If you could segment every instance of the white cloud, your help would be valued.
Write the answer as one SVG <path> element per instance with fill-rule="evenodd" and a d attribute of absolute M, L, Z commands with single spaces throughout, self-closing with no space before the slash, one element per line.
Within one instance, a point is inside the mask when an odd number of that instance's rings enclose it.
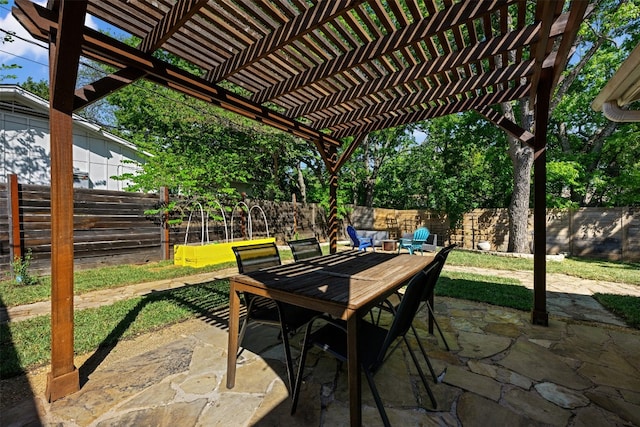
<path fill-rule="evenodd" d="M 0 9 L 0 29 L 10 32 L 15 33 L 16 37 L 14 37 L 12 42 L 4 43 L 0 43 L 0 63 L 5 64 L 19 64 L 22 68 L 18 70 L 14 70 L 8 73 L 18 75 L 17 81 L 25 80 L 27 76 L 31 76 L 38 80 L 42 78 L 47 78 L 48 70 L 48 47 L 46 43 L 33 39 L 20 23 L 15 19 L 10 10 L 13 6 L 13 1 L 10 1 L 8 5 L 3 5 Z M 97 30 L 99 26 L 94 17 L 87 15 L 85 21 L 86 26 Z M 46 6 L 47 0 L 30 0 L 42 6 Z M 5 33 L 1 32 L 0 37 L 4 37 Z"/>
<path fill-rule="evenodd" d="M 2 9 L 3 15 L 0 19 L 0 28 L 6 31 L 15 33 L 16 36 L 11 43 L 3 43 L 0 48 L 2 50 L 9 53 L 0 52 L 0 60 L 3 63 L 13 63 L 17 60 L 14 55 L 31 59 L 38 62 L 47 62 L 48 50 L 39 46 L 46 46 L 44 43 L 37 41 L 31 37 L 21 24 L 14 18 L 12 14 L 4 9 Z M 20 39 L 22 38 L 37 43 L 37 45 Z M 43 2 L 46 4 L 46 0 Z"/>

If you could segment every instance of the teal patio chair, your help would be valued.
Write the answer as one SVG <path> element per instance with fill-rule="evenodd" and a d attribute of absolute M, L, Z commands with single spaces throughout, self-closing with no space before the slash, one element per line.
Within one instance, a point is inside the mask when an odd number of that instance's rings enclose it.
<path fill-rule="evenodd" d="M 423 251 L 422 245 L 427 242 L 430 232 L 426 227 L 420 227 L 413 233 L 412 237 L 404 237 L 399 240 L 398 249 L 398 254 L 403 249 L 407 249 L 409 252 L 409 254 L 413 254 L 415 250 L 419 250 L 422 255 Z"/>

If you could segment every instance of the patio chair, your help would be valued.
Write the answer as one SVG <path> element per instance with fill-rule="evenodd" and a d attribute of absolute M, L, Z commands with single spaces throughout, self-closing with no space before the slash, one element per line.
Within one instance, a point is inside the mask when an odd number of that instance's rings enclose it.
<path fill-rule="evenodd" d="M 390 425 L 386 412 L 374 380 L 375 373 L 385 366 L 385 362 L 397 347 L 399 338 L 404 342 L 409 353 L 430 398 L 433 408 L 437 408 L 437 403 L 419 363 L 406 335 L 416 314 L 420 304 L 421 295 L 432 292 L 435 281 L 429 279 L 431 272 L 437 266 L 433 264 L 424 271 L 421 271 L 412 278 L 406 288 L 405 295 L 394 315 L 393 321 L 388 329 L 361 319 L 358 334 L 358 356 L 361 369 L 364 373 L 385 426 Z M 307 324 L 294 392 L 291 413 L 295 413 L 297 406 L 307 354 L 311 346 L 315 346 L 327 352 L 344 364 L 347 359 L 347 337 L 345 321 L 324 316 L 320 316 Z M 314 330 L 314 324 L 320 319 L 327 323 Z"/>
<path fill-rule="evenodd" d="M 359 236 L 353 226 L 349 225 L 347 228 L 347 232 L 352 242 L 352 249 L 358 248 L 358 250 L 362 250 L 366 251 L 366 247 L 371 247 L 375 251 L 374 243 L 372 237 Z"/>
<path fill-rule="evenodd" d="M 293 370 L 293 365 L 289 341 L 289 335 L 294 333 L 298 329 L 320 313 L 292 305 L 275 301 L 264 297 L 243 293 L 246 310 L 246 314 L 241 327 L 237 344 L 241 346 L 249 322 L 255 322 L 280 327 L 279 337 L 283 342 L 289 386 L 292 392 L 294 383 Z M 263 268 L 281 265 L 281 259 L 275 243 L 263 243 L 259 244 L 232 247 L 237 263 L 238 269 L 241 274 L 253 272 Z M 242 352 L 243 348 L 238 354 Z"/>
<path fill-rule="evenodd" d="M 426 243 L 430 233 L 426 227 L 420 227 L 411 235 L 406 235 L 399 240 L 398 247 L 398 254 L 403 249 L 407 249 L 411 255 L 417 250 L 422 254 L 424 253 L 423 244 Z"/>
<path fill-rule="evenodd" d="M 436 318 L 433 310 L 434 300 L 434 290 L 446 261 L 449 254 L 458 244 L 453 244 L 441 249 L 436 255 L 435 260 L 428 266 L 430 267 L 435 264 L 435 268 L 431 273 L 430 279 L 434 281 L 434 285 L 430 294 L 426 293 L 421 296 L 421 301 L 425 303 L 429 316 L 429 331 L 432 332 L 433 328 L 432 321 L 435 325 L 444 344 L 447 350 L 450 350 L 448 343 Z M 380 310 L 396 310 L 404 296 L 399 292 L 397 292 L 386 300 L 384 305 L 380 305 Z M 413 331 L 423 355 L 430 369 L 435 381 L 436 377 L 429 360 L 426 352 L 417 333 L 417 330 L 412 326 Z"/>
<path fill-rule="evenodd" d="M 293 256 L 295 261 L 297 261 L 322 255 L 322 251 L 318 240 L 314 237 L 311 238 L 294 240 L 292 241 L 288 241 L 287 243 L 291 249 Z"/>

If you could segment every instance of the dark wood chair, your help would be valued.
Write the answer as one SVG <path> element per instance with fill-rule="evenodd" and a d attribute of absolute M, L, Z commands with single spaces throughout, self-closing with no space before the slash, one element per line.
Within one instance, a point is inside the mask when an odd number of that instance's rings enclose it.
<path fill-rule="evenodd" d="M 311 238 L 301 239 L 286 242 L 291 249 L 295 261 L 297 261 L 322 255 L 322 251 L 318 240 L 314 237 Z"/>
<path fill-rule="evenodd" d="M 405 344 L 430 398 L 433 407 L 437 408 L 437 403 L 419 363 L 406 335 L 409 330 L 420 305 L 422 295 L 433 291 L 436 281 L 433 277 L 433 273 L 438 267 L 437 263 L 432 263 L 426 270 L 421 271 L 410 280 L 405 291 L 405 295 L 397 309 L 393 311 L 393 321 L 388 329 L 361 319 L 358 335 L 358 356 L 361 368 L 364 372 L 385 426 L 390 425 L 386 412 L 374 380 L 375 373 L 384 367 L 385 362 L 392 351 L 398 348 L 396 344 L 400 339 Z M 297 406 L 307 353 L 311 347 L 315 346 L 330 354 L 341 362 L 347 361 L 347 341 L 346 322 L 338 319 L 334 319 L 324 316 L 320 316 L 307 324 L 294 392 L 291 414 L 295 413 Z M 315 322 L 320 319 L 326 323 L 320 327 L 314 329 Z"/>
<path fill-rule="evenodd" d="M 243 296 L 246 308 L 246 314 L 239 333 L 238 346 L 242 345 L 247 326 L 250 321 L 279 327 L 284 349 L 290 390 L 293 391 L 294 377 L 294 372 L 289 340 L 289 335 L 294 333 L 298 329 L 303 326 L 320 313 L 292 305 L 275 301 L 264 297 L 244 293 Z M 232 247 L 237 263 L 238 269 L 241 274 L 248 273 L 264 268 L 281 265 L 281 259 L 275 242 L 259 244 L 238 246 Z"/>

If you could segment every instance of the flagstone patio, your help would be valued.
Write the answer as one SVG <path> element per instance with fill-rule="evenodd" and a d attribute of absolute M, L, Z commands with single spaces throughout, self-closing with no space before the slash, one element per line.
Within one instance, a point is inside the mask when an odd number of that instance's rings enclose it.
<path fill-rule="evenodd" d="M 423 312 L 416 323 L 426 341 L 434 367 L 441 381 L 431 385 L 438 402 L 437 409 L 431 406 L 415 369 L 401 345 L 376 379 L 392 425 L 498 426 L 503 425 L 605 426 L 640 425 L 640 331 L 605 323 L 578 321 L 552 314 L 549 327 L 531 325 L 530 313 L 448 298 L 437 298 L 436 313 L 452 351 L 446 351 L 436 338 L 426 334 L 426 318 Z M 46 370 L 29 376 L 29 396 L 18 398 L 2 416 L 2 425 L 89 426 L 138 425 L 169 426 L 263 426 L 296 425 L 334 426 L 349 425 L 346 368 L 338 370 L 335 360 L 321 352 L 312 352 L 308 361 L 297 413 L 291 417 L 282 352 L 275 329 L 257 325 L 247 333 L 247 350 L 241 355 L 235 389 L 226 389 L 226 312 L 220 312 L 203 319 L 190 321 L 127 341 L 78 361 L 83 384 L 80 391 L 50 404 L 43 401 Z M 363 425 L 381 426 L 381 420 L 367 386 L 363 381 Z M 296 347 L 301 343 L 299 335 L 291 341 Z"/>

